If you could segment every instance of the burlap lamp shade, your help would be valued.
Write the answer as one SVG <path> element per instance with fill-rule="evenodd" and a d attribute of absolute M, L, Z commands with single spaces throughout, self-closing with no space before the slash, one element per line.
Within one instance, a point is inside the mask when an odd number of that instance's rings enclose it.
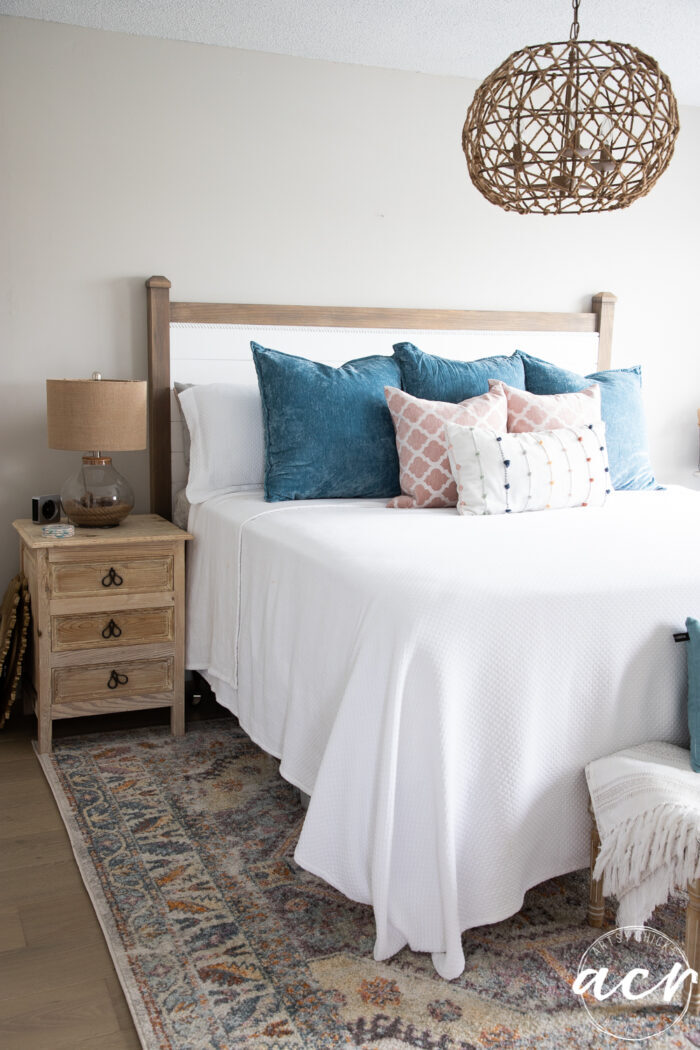
<path fill-rule="evenodd" d="M 48 441 L 49 448 L 79 451 L 92 450 L 92 455 L 84 455 L 80 470 L 61 487 L 61 501 L 66 515 L 73 524 L 85 527 L 106 527 L 118 525 L 134 507 L 134 495 L 126 479 L 113 467 L 110 457 L 103 454 L 102 450 L 113 451 L 142 450 L 147 444 L 146 381 L 102 380 L 97 372 L 91 380 L 46 380 Z"/>
<path fill-rule="evenodd" d="M 47 401 L 48 444 L 50 448 L 79 451 L 96 450 L 119 451 L 146 449 L 146 397 L 147 385 L 146 381 L 82 380 L 46 380 Z"/>

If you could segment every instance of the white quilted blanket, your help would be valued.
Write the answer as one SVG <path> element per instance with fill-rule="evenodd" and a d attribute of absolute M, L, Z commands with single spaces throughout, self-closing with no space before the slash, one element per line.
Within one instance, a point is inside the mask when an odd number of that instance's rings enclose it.
<path fill-rule="evenodd" d="M 191 510 L 189 526 L 196 536 L 190 560 L 188 666 L 205 670 L 252 738 L 281 759 L 281 774 L 313 795 L 296 853 L 297 861 L 354 899 L 374 906 L 377 959 L 389 957 L 404 945 L 432 953 L 438 973 L 452 979 L 463 970 L 462 930 L 503 919 L 519 910 L 525 890 L 550 877 L 587 865 L 589 824 L 584 766 L 595 758 L 650 739 L 686 744 L 684 651 L 671 637 L 700 606 L 700 495 L 678 488 L 660 492 L 616 493 L 605 507 L 470 519 L 449 511 L 394 511 L 375 501 L 267 505 L 249 494 L 221 497 Z"/>

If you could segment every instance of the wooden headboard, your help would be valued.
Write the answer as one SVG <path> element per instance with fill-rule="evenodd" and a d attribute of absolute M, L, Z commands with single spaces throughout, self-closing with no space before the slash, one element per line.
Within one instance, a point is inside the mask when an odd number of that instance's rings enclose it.
<path fill-rule="evenodd" d="M 592 296 L 591 312 L 470 311 L 453 310 L 295 306 L 185 302 L 171 302 L 170 297 L 171 282 L 163 276 L 152 276 L 147 280 L 150 496 L 150 510 L 171 519 L 171 392 L 170 325 L 177 322 L 189 324 L 311 326 L 331 328 L 436 330 L 494 332 L 519 332 L 598 333 L 598 370 L 610 368 L 615 296 L 607 291 Z"/>

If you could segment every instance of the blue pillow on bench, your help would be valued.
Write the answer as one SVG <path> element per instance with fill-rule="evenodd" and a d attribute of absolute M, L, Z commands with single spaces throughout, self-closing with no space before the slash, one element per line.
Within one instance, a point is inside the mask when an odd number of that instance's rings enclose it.
<path fill-rule="evenodd" d="M 700 772 L 700 621 L 689 617 L 686 621 L 686 629 L 689 635 L 687 646 L 688 690 L 688 723 L 690 735 L 690 748 L 691 766 L 695 772 Z"/>

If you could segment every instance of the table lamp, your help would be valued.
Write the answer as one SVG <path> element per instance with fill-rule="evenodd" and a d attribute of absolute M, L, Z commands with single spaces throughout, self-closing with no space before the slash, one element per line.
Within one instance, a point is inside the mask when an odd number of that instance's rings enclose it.
<path fill-rule="evenodd" d="M 81 527 L 112 527 L 118 525 L 134 507 L 134 495 L 129 482 L 112 466 L 111 458 L 99 450 L 120 451 L 145 449 L 147 428 L 146 403 L 147 382 L 143 381 L 102 380 L 100 373 L 95 372 L 90 380 L 46 380 L 47 401 L 48 444 L 50 448 L 77 451 L 94 450 L 83 456 L 81 468 L 63 484 L 61 491 L 61 504 L 70 522 Z"/>

